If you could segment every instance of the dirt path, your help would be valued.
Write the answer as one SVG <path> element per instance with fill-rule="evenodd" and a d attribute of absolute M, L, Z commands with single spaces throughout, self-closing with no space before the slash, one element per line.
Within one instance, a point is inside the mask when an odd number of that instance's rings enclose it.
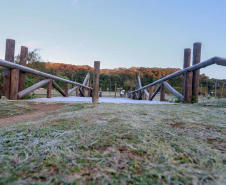
<path fill-rule="evenodd" d="M 31 111 L 30 112 L 18 115 L 6 116 L 0 118 L 0 126 L 3 126 L 18 122 L 23 121 L 31 120 L 32 119 L 39 116 L 43 116 L 48 115 L 48 113 L 56 110 L 62 107 L 62 105 L 52 104 L 54 105 L 37 104 L 35 105 L 30 105 L 30 107 L 36 109 Z"/>

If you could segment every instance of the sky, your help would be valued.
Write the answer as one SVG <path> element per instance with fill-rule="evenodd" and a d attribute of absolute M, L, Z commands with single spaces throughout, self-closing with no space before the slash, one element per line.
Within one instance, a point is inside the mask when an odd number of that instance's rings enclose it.
<path fill-rule="evenodd" d="M 5 40 L 8 38 L 16 40 L 16 50 L 15 54 L 19 54 L 21 45 L 28 47 L 30 51 L 36 48 L 40 48 L 40 54 L 45 61 L 78 65 L 88 65 L 93 66 L 94 61 L 101 61 L 101 69 L 107 68 L 111 69 L 121 67 L 160 67 L 183 68 L 184 48 L 192 48 L 194 42 L 202 42 L 202 48 L 201 61 L 217 56 L 226 58 L 226 15 L 225 11 L 226 5 L 226 0 L 135 0 L 27 0 L 0 0 L 0 58 L 4 60 L 5 46 Z M 201 70 L 201 73 L 204 73 L 211 78 L 226 79 L 226 67 L 214 65 Z"/>

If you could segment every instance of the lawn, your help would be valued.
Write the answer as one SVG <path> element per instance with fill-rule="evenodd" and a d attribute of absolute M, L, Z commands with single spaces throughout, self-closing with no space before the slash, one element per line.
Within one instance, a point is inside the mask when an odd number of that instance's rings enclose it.
<path fill-rule="evenodd" d="M 190 105 L 185 104 L 171 105 L 144 105 L 122 104 L 89 104 L 67 103 L 59 110 L 52 112 L 46 116 L 38 117 L 32 120 L 16 123 L 9 126 L 0 127 L 0 184 L 226 184 L 226 99 L 215 101 Z M 10 106 L 14 106 L 16 110 L 29 110 L 29 103 L 22 104 L 21 101 L 0 101 L 1 110 Z"/>

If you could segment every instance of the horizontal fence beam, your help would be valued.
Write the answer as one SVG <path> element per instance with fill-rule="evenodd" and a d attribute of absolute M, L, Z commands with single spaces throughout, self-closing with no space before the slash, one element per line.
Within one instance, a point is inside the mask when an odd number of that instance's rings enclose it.
<path fill-rule="evenodd" d="M 130 92 L 128 93 L 132 93 L 137 92 L 141 90 L 145 89 L 151 86 L 161 83 L 163 81 L 169 80 L 170 79 L 181 75 L 186 73 L 187 72 L 194 71 L 199 69 L 204 68 L 211 65 L 215 64 L 223 66 L 226 66 L 226 58 L 217 57 L 213 57 L 213 58 L 207 60 L 200 63 L 194 65 L 190 67 L 188 67 L 184 69 L 171 74 L 167 76 L 152 83 Z"/>
<path fill-rule="evenodd" d="M 23 72 L 29 73 L 32 74 L 50 79 L 61 81 L 63 82 L 72 84 L 82 87 L 89 89 L 93 89 L 92 88 L 79 83 L 68 80 L 52 75 L 46 73 L 30 68 L 17 64 L 4 60 L 0 59 L 0 66 L 1 66 L 12 69 L 18 69 L 22 71 Z"/>

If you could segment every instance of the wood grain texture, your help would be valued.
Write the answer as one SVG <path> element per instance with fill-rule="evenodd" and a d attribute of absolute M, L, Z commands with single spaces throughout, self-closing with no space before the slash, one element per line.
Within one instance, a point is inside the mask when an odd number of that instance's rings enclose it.
<path fill-rule="evenodd" d="M 194 71 L 193 71 L 192 88 L 193 103 L 197 103 L 198 101 L 199 85 L 200 70 L 199 69 Z M 199 63 L 200 63 L 201 57 L 201 43 L 197 43 L 199 42 L 195 43 L 194 42 L 193 49 L 193 65 L 195 65 Z"/>
<path fill-rule="evenodd" d="M 27 59 L 28 53 L 28 48 L 24 46 L 21 47 L 20 60 L 20 65 L 25 66 L 26 66 Z M 23 90 L 24 90 L 25 84 L 25 74 L 24 72 L 20 70 L 19 73 L 19 85 L 18 90 L 19 92 Z"/>
<path fill-rule="evenodd" d="M 8 99 L 10 99 L 10 94 L 11 78 L 11 69 L 7 68 L 5 68 L 4 71 L 3 89 L 3 96 L 4 96 Z M 9 39 L 7 39 L 6 42 L 5 59 L 7 61 L 14 63 L 15 44 L 15 40 Z"/>
<path fill-rule="evenodd" d="M 100 67 L 100 63 L 99 61 L 95 61 L 94 63 L 94 67 L 93 82 L 93 87 L 92 98 L 92 102 L 94 103 L 98 103 L 99 99 L 99 77 Z"/>

